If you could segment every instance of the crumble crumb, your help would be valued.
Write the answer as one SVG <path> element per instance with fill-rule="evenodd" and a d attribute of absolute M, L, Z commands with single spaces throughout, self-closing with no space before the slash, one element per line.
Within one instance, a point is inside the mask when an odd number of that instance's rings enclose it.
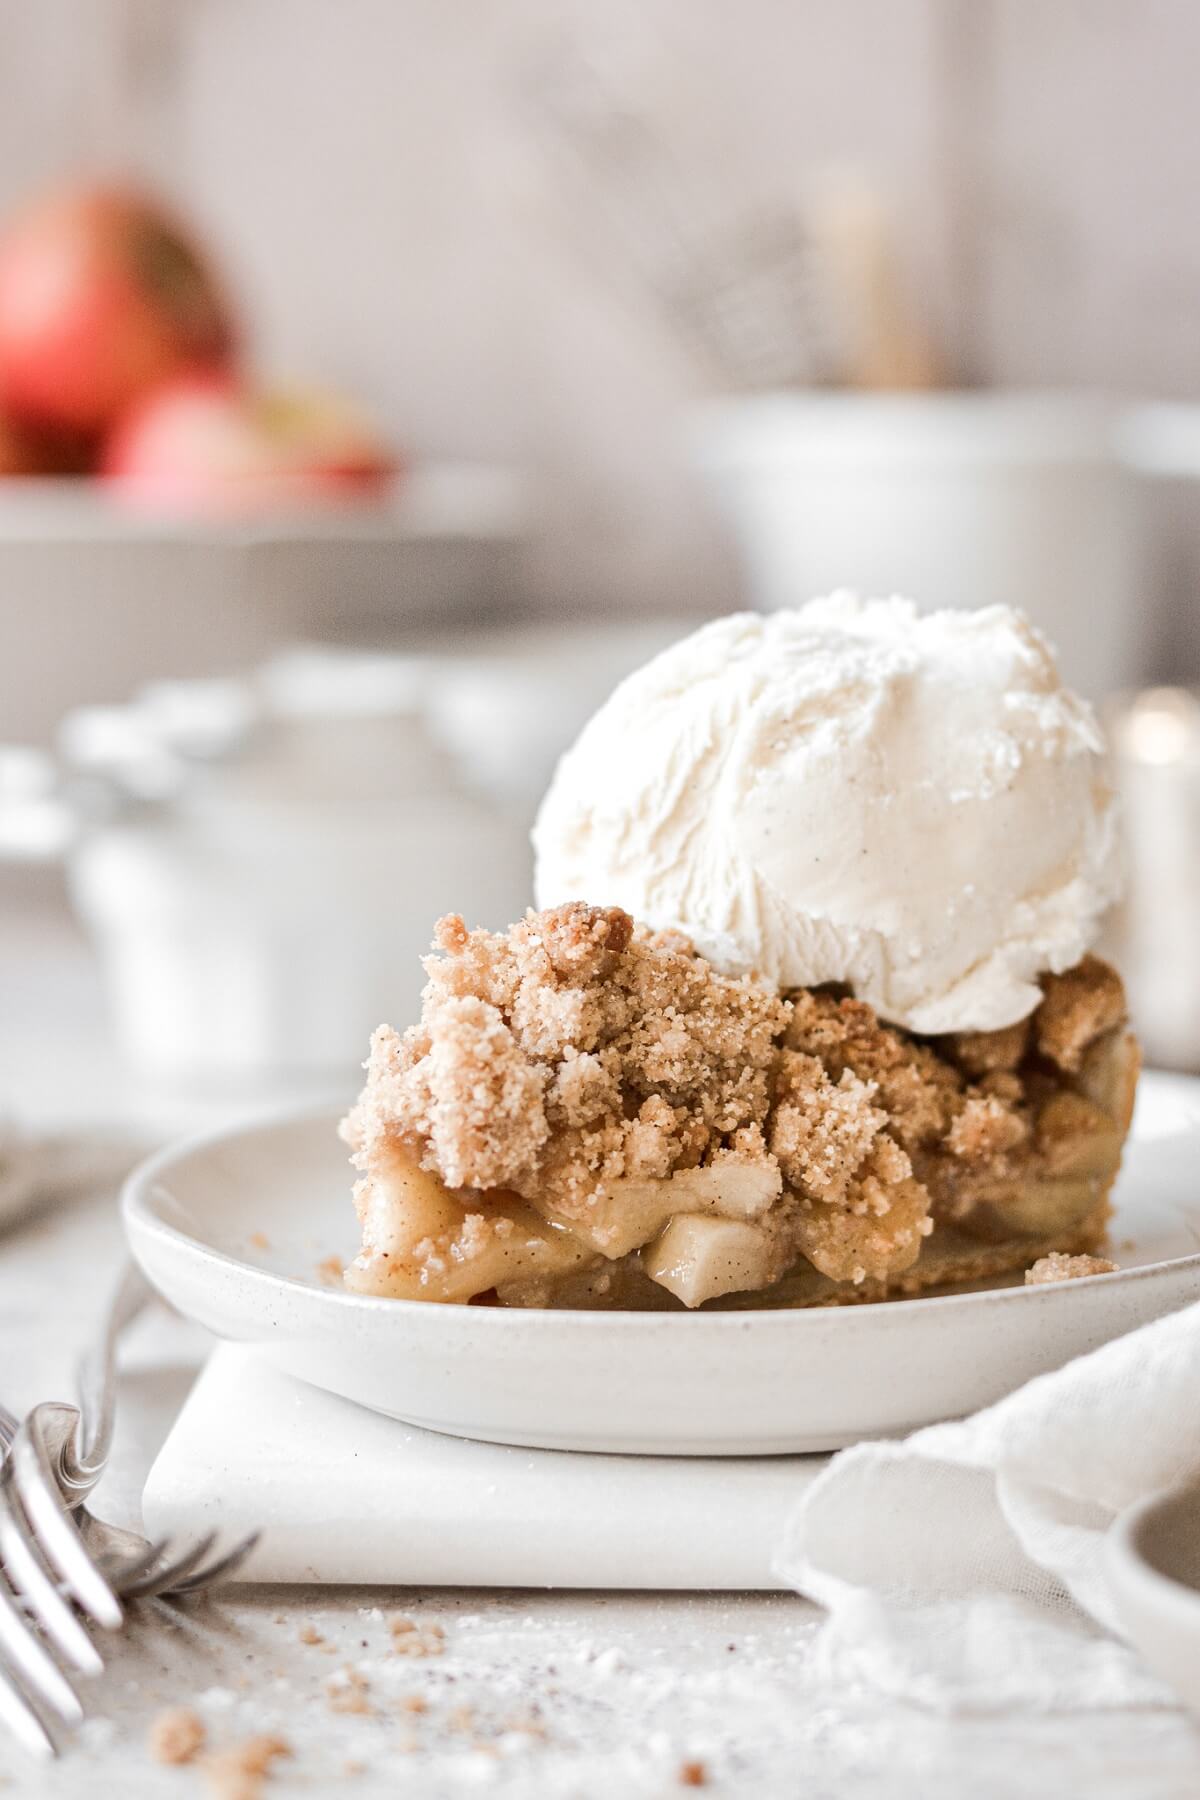
<path fill-rule="evenodd" d="M 1078 965 L 1062 974 L 1049 976 L 1042 981 L 1044 998 L 1035 1016 L 1036 1041 L 1040 1051 L 1067 1073 L 1079 1073 L 1085 1051 L 1097 1038 L 1120 1023 L 1125 1015 L 1125 997 L 1121 980 L 1114 970 L 1093 955 L 1087 955 Z"/>
<path fill-rule="evenodd" d="M 204 1769 L 214 1800 L 258 1800 L 263 1791 L 264 1779 L 277 1759 L 290 1757 L 293 1751 L 287 1740 L 275 1734 L 260 1734 L 205 1759 Z"/>
<path fill-rule="evenodd" d="M 873 1085 L 877 1104 L 887 1113 L 889 1129 L 906 1151 L 937 1146 L 949 1128 L 967 1083 L 961 1073 L 924 1044 L 879 1020 L 869 1006 L 852 998 L 840 998 L 820 990 L 792 995 L 793 1015 L 785 1036 L 788 1047 L 816 1056 L 835 1080 L 848 1070 L 861 1081 Z"/>
<path fill-rule="evenodd" d="M 846 1067 L 835 1084 L 815 1056 L 786 1050 L 781 1053 L 769 1144 L 787 1181 L 820 1199 L 841 1200 L 887 1122 L 887 1113 L 871 1103 L 877 1086 L 863 1081 Z"/>
<path fill-rule="evenodd" d="M 300 1642 L 307 1645 L 319 1645 L 325 1642 L 323 1635 L 310 1623 L 302 1626 L 298 1634 Z"/>
<path fill-rule="evenodd" d="M 345 1271 L 343 1260 L 335 1254 L 330 1254 L 321 1260 L 316 1266 L 316 1273 L 320 1281 L 325 1285 L 338 1286 L 342 1284 Z"/>
<path fill-rule="evenodd" d="M 443 1655 L 445 1648 L 445 1631 L 439 1624 L 430 1624 L 422 1628 L 415 1626 L 412 1621 L 405 1621 L 400 1628 L 392 1626 L 392 1639 L 391 1654 L 395 1656 L 418 1658 L 429 1658 Z"/>
<path fill-rule="evenodd" d="M 708 1785 L 708 1777 L 706 1765 L 698 1760 L 687 1760 L 680 1765 L 678 1772 L 678 1781 L 681 1786 L 697 1788 Z"/>
<path fill-rule="evenodd" d="M 1071 1255 L 1055 1252 L 1041 1257 L 1025 1273 L 1025 1285 L 1038 1285 L 1054 1283 L 1117 1271 L 1118 1265 L 1111 1260 L 1091 1255 Z"/>
<path fill-rule="evenodd" d="M 330 1709 L 334 1713 L 364 1715 L 373 1711 L 368 1698 L 369 1683 L 366 1677 L 352 1667 L 347 1666 L 329 1678 L 324 1687 Z"/>
<path fill-rule="evenodd" d="M 948 1045 L 951 1053 L 964 1072 L 973 1077 L 999 1073 L 1013 1073 L 1025 1058 L 1030 1036 L 1030 1020 L 1026 1018 L 1010 1026 L 986 1032 L 964 1032 L 949 1034 Z"/>
<path fill-rule="evenodd" d="M 859 1285 L 909 1267 L 916 1261 L 923 1240 L 933 1230 L 928 1190 L 919 1182 L 895 1171 L 908 1164 L 907 1156 L 891 1140 L 883 1139 L 880 1153 L 863 1179 L 853 1208 L 805 1199 L 800 1202 L 792 1229 L 801 1252 L 816 1268 L 834 1280 Z"/>
<path fill-rule="evenodd" d="M 425 1714 L 428 1710 L 428 1702 L 422 1694 L 414 1693 L 402 1697 L 398 1703 L 400 1711 L 415 1715 Z"/>
<path fill-rule="evenodd" d="M 153 1759 L 162 1764 L 179 1765 L 191 1762 L 204 1745 L 206 1734 L 204 1723 L 196 1711 L 190 1707 L 180 1706 L 166 1709 L 158 1714 L 151 1723 L 148 1736 L 148 1748 Z"/>
<path fill-rule="evenodd" d="M 254 1231 L 249 1236 L 248 1241 L 251 1246 L 258 1249 L 265 1250 L 270 1249 L 270 1242 L 266 1234 L 260 1231 Z"/>
<path fill-rule="evenodd" d="M 996 1094 L 968 1096 L 951 1124 L 946 1140 L 952 1155 L 969 1162 L 980 1163 L 1001 1158 L 1025 1143 L 1029 1136 L 1029 1122 Z"/>

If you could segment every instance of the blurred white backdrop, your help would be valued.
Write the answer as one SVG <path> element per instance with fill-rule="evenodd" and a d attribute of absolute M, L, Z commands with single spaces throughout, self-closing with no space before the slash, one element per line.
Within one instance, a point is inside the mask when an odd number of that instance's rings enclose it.
<path fill-rule="evenodd" d="M 362 393 L 419 452 L 514 459 L 538 469 L 544 487 L 532 587 L 548 606 L 718 611 L 736 598 L 735 563 L 680 449 L 681 416 L 712 379 L 642 284 L 545 128 L 544 93 L 579 58 L 601 61 L 615 87 L 734 208 L 791 198 L 816 170 L 851 167 L 877 187 L 890 209 L 915 310 L 949 376 L 1023 385 L 1085 384 L 1140 395 L 1199 397 L 1200 113 L 1194 104 L 1200 12 L 1185 0 L 742 0 L 509 0 L 186 0 L 0 0 L 0 212 L 32 188 L 81 168 L 112 167 L 155 182 L 192 211 L 245 291 L 258 341 L 280 371 L 310 370 Z M 1189 603 L 1200 547 L 1186 499 L 1177 503 L 1161 575 L 1173 604 L 1146 645 L 1153 675 L 1200 665 L 1200 638 Z"/>

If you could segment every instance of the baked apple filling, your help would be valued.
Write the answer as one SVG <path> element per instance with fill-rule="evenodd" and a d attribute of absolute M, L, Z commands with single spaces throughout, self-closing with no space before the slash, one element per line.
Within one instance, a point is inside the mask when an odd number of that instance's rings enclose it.
<path fill-rule="evenodd" d="M 1139 1065 L 1118 975 L 1095 957 L 1043 982 L 1043 1000 L 1030 1018 L 1000 1031 L 921 1039 L 880 1021 L 866 1004 L 825 989 L 779 994 L 752 978 L 722 976 L 680 936 L 638 928 L 624 911 L 573 904 L 529 915 L 504 935 L 468 930 L 456 915 L 439 923 L 421 1021 L 401 1035 L 386 1025 L 374 1034 L 365 1089 L 342 1127 L 360 1175 L 354 1191 L 363 1244 L 345 1279 L 356 1292 L 451 1303 L 589 1307 L 795 1306 L 872 1299 L 1020 1269 L 1051 1253 L 1085 1255 L 1101 1244 Z"/>

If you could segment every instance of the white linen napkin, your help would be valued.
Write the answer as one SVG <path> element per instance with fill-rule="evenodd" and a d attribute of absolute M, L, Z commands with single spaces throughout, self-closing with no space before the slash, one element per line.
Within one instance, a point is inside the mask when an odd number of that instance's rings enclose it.
<path fill-rule="evenodd" d="M 831 1676 L 861 1680 L 885 1693 L 943 1711 L 1166 1705 L 1175 1703 L 1115 1634 L 1118 1626 L 1101 1567 L 1102 1538 L 1117 1514 L 1142 1496 L 1200 1473 L 1200 1304 L 1150 1324 L 1032 1382 L 967 1420 L 926 1427 L 901 1442 L 865 1443 L 839 1453 L 806 1493 L 788 1521 L 775 1567 L 791 1586 L 829 1609 L 819 1648 Z"/>

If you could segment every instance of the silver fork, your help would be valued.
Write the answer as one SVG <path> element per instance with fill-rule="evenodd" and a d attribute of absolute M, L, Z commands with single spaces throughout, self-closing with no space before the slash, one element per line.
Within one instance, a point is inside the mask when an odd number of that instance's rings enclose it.
<path fill-rule="evenodd" d="M 97 1624 L 110 1627 L 121 1624 L 122 1608 L 66 1518 L 55 1490 L 39 1481 L 17 1480 L 26 1473 L 29 1452 L 11 1415 L 0 1413 L 0 1597 L 0 1715 L 26 1749 L 41 1755 L 55 1754 L 50 1721 L 77 1722 L 84 1712 L 78 1694 L 59 1663 L 82 1673 L 99 1673 L 103 1662 L 75 1609 Z"/>
<path fill-rule="evenodd" d="M 81 1672 L 100 1673 L 103 1661 L 76 1613 L 107 1630 L 123 1623 L 122 1600 L 191 1594 L 233 1572 L 259 1540 L 256 1532 L 213 1561 L 208 1559 L 216 1537 L 211 1533 L 182 1554 L 168 1559 L 166 1546 L 100 1521 L 85 1504 L 107 1465 L 114 1422 L 117 1342 L 123 1329 L 144 1309 L 152 1291 L 131 1264 L 124 1270 L 96 1349 L 83 1359 L 79 1373 L 81 1407 L 41 1402 L 21 1423 L 0 1406 L 0 1716 L 28 1749 L 47 1756 L 56 1753 L 45 1714 L 73 1723 L 83 1716 L 80 1698 L 42 1640 L 44 1636 L 62 1660 Z"/>
<path fill-rule="evenodd" d="M 91 1512 L 82 1496 L 99 1478 L 105 1464 L 95 1467 L 91 1452 L 83 1466 L 96 1468 L 94 1477 L 85 1489 L 77 1447 L 81 1413 L 74 1407 L 44 1404 L 34 1409 L 18 1432 L 18 1441 L 25 1435 L 35 1444 L 42 1483 L 54 1485 L 69 1510 L 75 1531 L 98 1569 L 122 1601 L 160 1596 L 174 1598 L 211 1586 L 238 1566 L 258 1541 L 260 1533 L 251 1534 L 221 1556 L 208 1560 L 218 1534 L 210 1532 L 175 1557 L 167 1557 L 168 1541 L 154 1542 L 130 1530 L 109 1524 Z"/>
<path fill-rule="evenodd" d="M 100 1674 L 104 1661 L 81 1621 L 115 1631 L 125 1619 L 122 1601 L 158 1591 L 178 1574 L 186 1578 L 211 1547 L 208 1539 L 193 1555 L 172 1564 L 161 1580 L 147 1579 L 162 1550 L 122 1532 L 97 1543 L 65 1506 L 52 1474 L 50 1448 L 55 1428 L 73 1436 L 78 1418 L 76 1408 L 43 1402 L 21 1423 L 0 1406 L 0 1716 L 27 1749 L 43 1756 L 56 1754 L 52 1723 L 77 1724 L 84 1714 L 80 1697 L 59 1663 L 85 1674 Z"/>
<path fill-rule="evenodd" d="M 175 1558 L 166 1558 L 167 1545 L 101 1521 L 85 1504 L 107 1467 L 113 1438 L 118 1345 L 123 1332 L 141 1315 L 155 1293 L 131 1261 L 123 1267 L 96 1344 L 82 1356 L 77 1370 L 78 1408 L 57 1403 L 41 1403 L 16 1432 L 16 1445 L 29 1440 L 23 1462 L 36 1486 L 35 1465 L 43 1486 L 51 1486 L 71 1513 L 76 1532 L 123 1599 L 179 1596 L 213 1584 L 241 1565 L 261 1536 L 255 1531 L 212 1562 L 206 1560 L 217 1538 L 212 1532 Z M 4 1437 L 4 1422 L 0 1416 L 0 1448 Z"/>

